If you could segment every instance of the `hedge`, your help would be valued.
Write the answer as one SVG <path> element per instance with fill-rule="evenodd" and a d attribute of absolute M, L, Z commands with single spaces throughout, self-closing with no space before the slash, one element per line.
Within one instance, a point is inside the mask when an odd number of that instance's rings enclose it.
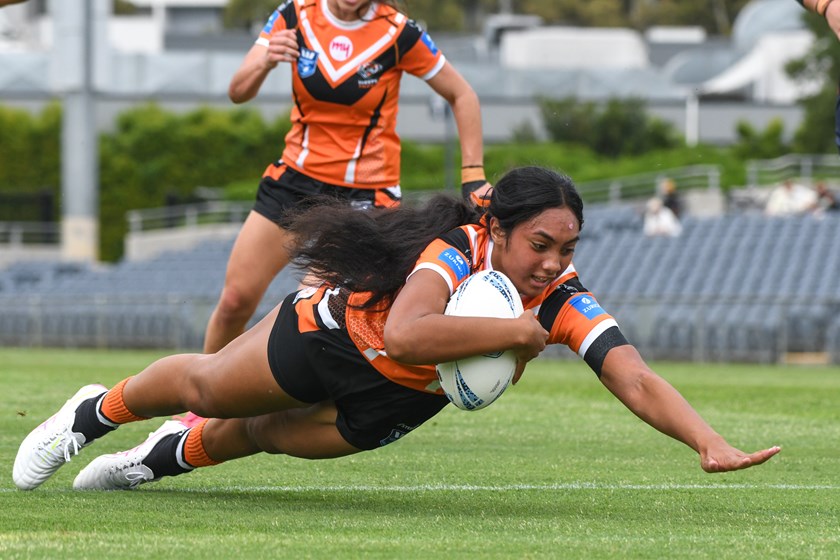
<path fill-rule="evenodd" d="M 158 207 L 173 202 L 186 202 L 194 199 L 197 186 L 221 187 L 224 196 L 230 199 L 253 200 L 259 178 L 267 164 L 280 156 L 283 138 L 290 126 L 287 114 L 267 123 L 256 110 L 239 108 L 230 110 L 202 108 L 183 114 L 175 114 L 151 104 L 134 108 L 119 116 L 114 131 L 100 136 L 100 253 L 103 260 L 116 261 L 122 256 L 127 210 Z M 490 145 L 485 148 L 486 173 L 489 180 L 496 180 L 511 167 L 534 164 L 557 168 L 580 182 L 704 163 L 717 163 L 723 167 L 722 185 L 744 184 L 744 163 L 730 150 L 706 146 L 653 151 L 634 156 L 616 157 L 598 154 L 586 147 L 572 143 L 545 142 Z M 59 105 L 51 105 L 39 115 L 0 106 L 0 194 L 52 191 L 60 201 L 60 136 L 61 114 Z M 407 191 L 444 188 L 446 155 L 443 146 L 403 142 L 401 186 Z M 459 167 L 459 155 L 455 153 L 454 164 Z"/>

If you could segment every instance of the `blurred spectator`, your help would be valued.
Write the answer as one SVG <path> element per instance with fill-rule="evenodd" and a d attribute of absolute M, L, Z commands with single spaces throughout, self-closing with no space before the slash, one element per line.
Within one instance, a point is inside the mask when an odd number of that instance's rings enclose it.
<path fill-rule="evenodd" d="M 675 237 L 680 235 L 682 231 L 682 227 L 680 221 L 672 210 L 664 205 L 662 199 L 655 197 L 647 201 L 644 217 L 643 231 L 646 236 L 668 236 Z"/>
<path fill-rule="evenodd" d="M 817 197 L 816 192 L 792 180 L 788 179 L 772 191 L 765 207 L 765 213 L 769 216 L 779 216 L 801 214 L 810 210 L 814 207 Z"/>
<path fill-rule="evenodd" d="M 820 180 L 816 184 L 815 188 L 816 198 L 813 209 L 817 214 L 825 211 L 835 211 L 840 210 L 840 201 L 837 194 L 827 186 L 825 181 Z"/>
<path fill-rule="evenodd" d="M 661 182 L 662 201 L 664 206 L 672 211 L 676 218 L 680 219 L 682 216 L 682 202 L 681 197 L 677 191 L 676 183 L 670 178 L 666 178 Z"/>

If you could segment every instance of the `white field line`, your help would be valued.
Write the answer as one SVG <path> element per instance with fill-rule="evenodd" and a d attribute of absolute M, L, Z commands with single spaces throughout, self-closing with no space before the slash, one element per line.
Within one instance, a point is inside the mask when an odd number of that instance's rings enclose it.
<path fill-rule="evenodd" d="M 633 491 L 709 490 L 774 490 L 797 491 L 824 491 L 840 490 L 840 485 L 757 484 L 609 484 L 578 482 L 539 485 L 527 484 L 495 485 L 369 485 L 275 486 L 211 486 L 199 488 L 178 488 L 178 492 L 208 493 L 213 492 L 285 492 L 290 493 L 323 492 L 474 492 L 547 491 L 600 490 Z M 1 488 L 0 493 L 18 491 L 12 488 Z"/>
<path fill-rule="evenodd" d="M 522 484 L 500 485 L 408 485 L 402 486 L 348 485 L 302 486 L 236 486 L 209 488 L 193 488 L 187 490 L 199 492 L 224 490 L 241 491 L 315 492 L 442 492 L 473 492 L 477 491 L 494 492 L 527 491 L 609 490 L 652 491 L 687 490 L 840 490 L 839 485 L 754 484 L 607 484 L 575 482 L 542 485 Z"/>

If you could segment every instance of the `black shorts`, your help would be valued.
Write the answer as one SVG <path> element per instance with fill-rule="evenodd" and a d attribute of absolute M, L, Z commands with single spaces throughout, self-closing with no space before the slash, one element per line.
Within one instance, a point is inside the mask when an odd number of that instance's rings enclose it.
<path fill-rule="evenodd" d="M 445 396 L 422 392 L 392 382 L 377 371 L 356 348 L 345 328 L 319 330 L 301 333 L 298 327 L 298 315 L 294 306 L 295 292 L 284 300 L 268 341 L 268 359 L 273 374 L 282 390 L 294 398 L 307 403 L 314 403 L 330 400 L 334 402 L 338 412 L 336 427 L 347 442 L 360 449 L 372 449 L 386 445 L 401 438 L 436 414 L 449 402 Z"/>
<path fill-rule="evenodd" d="M 269 166 L 259 185 L 254 211 L 285 228 L 285 216 L 288 211 L 298 206 L 302 200 L 315 196 L 327 195 L 336 197 L 359 209 L 368 209 L 374 207 L 388 207 L 398 205 L 401 201 L 401 192 L 399 186 L 379 189 L 363 189 L 334 185 L 311 178 L 288 167 L 281 160 Z"/>

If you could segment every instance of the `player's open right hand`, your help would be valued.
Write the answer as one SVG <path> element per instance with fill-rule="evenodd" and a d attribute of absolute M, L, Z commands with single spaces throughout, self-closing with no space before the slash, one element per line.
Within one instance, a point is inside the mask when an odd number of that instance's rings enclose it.
<path fill-rule="evenodd" d="M 741 451 L 721 441 L 720 444 L 701 453 L 701 468 L 705 471 L 709 473 L 725 472 L 744 469 L 764 463 L 781 451 L 780 447 L 776 446 L 749 454 Z"/>

